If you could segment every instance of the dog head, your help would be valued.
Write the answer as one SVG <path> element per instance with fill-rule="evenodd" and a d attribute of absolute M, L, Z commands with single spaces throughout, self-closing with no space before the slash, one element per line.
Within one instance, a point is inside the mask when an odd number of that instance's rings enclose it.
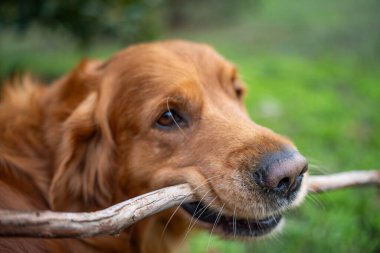
<path fill-rule="evenodd" d="M 88 95 L 77 115 L 76 123 L 87 119 L 87 128 L 82 126 L 81 131 L 94 130 L 91 134 L 85 136 L 83 144 L 87 147 L 92 143 L 89 150 L 84 151 L 87 156 L 75 165 L 84 167 L 82 174 L 91 169 L 87 164 L 99 169 L 90 174 L 94 177 L 86 184 L 98 184 L 99 193 L 92 191 L 85 199 L 98 198 L 97 193 L 109 199 L 132 197 L 162 187 L 189 182 L 198 198 L 196 202 L 182 205 L 182 216 L 197 217 L 199 225 L 212 228 L 214 233 L 247 237 L 261 236 L 274 230 L 281 222 L 281 213 L 301 202 L 306 192 L 303 180 L 307 173 L 307 162 L 291 141 L 253 122 L 249 117 L 243 105 L 244 85 L 238 76 L 236 68 L 208 46 L 180 41 L 169 41 L 144 44 L 130 47 L 93 69 L 92 76 L 94 93 L 93 97 Z M 65 171 L 74 158 L 70 156 L 60 161 L 61 171 Z M 63 187 L 69 183 L 61 182 L 66 171 L 55 179 L 55 184 Z M 66 122 L 67 127 L 75 129 L 74 125 Z M 87 191 L 79 190 L 77 194 L 82 195 Z"/>

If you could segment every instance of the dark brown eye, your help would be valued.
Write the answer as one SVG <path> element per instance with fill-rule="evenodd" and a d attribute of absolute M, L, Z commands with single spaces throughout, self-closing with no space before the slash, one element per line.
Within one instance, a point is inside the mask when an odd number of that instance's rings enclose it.
<path fill-rule="evenodd" d="M 239 87 L 235 87 L 235 93 L 238 99 L 239 98 L 240 99 L 243 95 L 243 88 Z"/>
<path fill-rule="evenodd" d="M 239 84 L 235 84 L 234 91 L 235 89 L 235 94 L 238 99 L 241 99 L 244 95 L 244 93 L 245 91 L 243 86 Z"/>
<path fill-rule="evenodd" d="M 186 122 L 183 117 L 180 116 L 176 111 L 172 110 L 168 110 L 163 113 L 157 121 L 156 124 L 159 128 L 169 129 L 179 127 L 181 127 L 186 125 Z"/>

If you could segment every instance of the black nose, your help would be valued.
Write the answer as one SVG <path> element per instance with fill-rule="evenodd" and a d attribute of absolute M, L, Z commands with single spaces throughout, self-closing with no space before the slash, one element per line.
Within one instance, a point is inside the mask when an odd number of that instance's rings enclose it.
<path fill-rule="evenodd" d="M 301 184 L 304 173 L 308 170 L 308 165 L 306 159 L 298 152 L 294 150 L 286 150 L 270 154 L 264 157 L 260 163 L 259 167 L 253 174 L 254 181 L 263 188 L 273 190 L 279 193 L 284 194 L 288 194 L 293 192 L 297 190 Z"/>

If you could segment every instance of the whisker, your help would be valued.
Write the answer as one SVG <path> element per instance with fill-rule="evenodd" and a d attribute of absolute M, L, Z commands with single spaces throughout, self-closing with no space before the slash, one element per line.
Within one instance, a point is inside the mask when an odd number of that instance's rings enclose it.
<path fill-rule="evenodd" d="M 310 169 L 310 174 L 314 174 L 316 171 L 319 174 L 327 174 L 332 171 L 324 166 L 323 167 L 321 166 L 322 162 L 318 159 L 311 157 L 308 155 L 307 155 L 308 165 Z"/>
<path fill-rule="evenodd" d="M 224 208 L 225 204 L 225 202 L 222 207 L 221 207 L 216 219 L 214 223 L 210 233 L 208 242 L 207 247 L 205 252 L 207 253 L 210 245 L 212 235 L 216 226 L 218 223 L 222 215 L 222 212 Z"/>
<path fill-rule="evenodd" d="M 252 234 L 252 232 L 250 224 L 248 217 L 246 217 L 247 222 L 250 234 L 251 236 Z"/>
<path fill-rule="evenodd" d="M 321 160 L 317 158 L 311 156 L 307 154 L 305 154 L 305 156 L 307 159 L 309 163 L 310 165 L 310 163 L 315 164 L 320 164 L 321 162 Z"/>
<path fill-rule="evenodd" d="M 202 210 L 203 208 L 203 210 L 198 216 L 190 227 L 187 231 L 184 237 L 179 245 L 182 245 L 187 238 L 188 235 L 198 221 L 199 219 L 202 215 L 207 209 L 217 198 L 216 196 L 211 202 L 210 200 L 210 203 L 206 206 L 199 210 Z"/>
<path fill-rule="evenodd" d="M 201 202 L 204 198 L 212 189 L 211 189 L 205 193 L 199 202 L 195 210 L 195 211 L 192 216 L 190 221 L 185 235 L 186 238 L 189 232 L 190 232 L 192 227 L 191 226 L 194 219 L 194 215 L 196 215 L 198 211 L 198 207 L 200 206 Z M 203 215 L 204 210 L 202 213 Z M 200 209 L 201 210 L 204 208 Z"/>
<path fill-rule="evenodd" d="M 280 233 L 271 233 L 270 235 L 269 233 L 269 238 L 276 243 L 278 243 L 282 244 L 282 242 L 279 236 Z"/>
<path fill-rule="evenodd" d="M 235 206 L 233 216 L 233 224 L 234 238 L 236 238 L 236 204 Z"/>
<path fill-rule="evenodd" d="M 309 171 L 311 175 L 318 174 L 323 174 L 321 175 L 327 174 L 332 172 L 328 169 L 322 167 L 318 165 L 312 164 L 309 163 Z"/>
<path fill-rule="evenodd" d="M 169 96 L 166 101 L 167 110 L 171 113 L 171 116 L 174 122 L 178 128 L 181 132 L 183 136 L 187 139 L 189 139 L 188 137 L 183 130 L 179 125 L 175 119 L 172 115 L 169 105 Z"/>
<path fill-rule="evenodd" d="M 162 242 L 163 237 L 168 226 L 170 222 L 185 200 L 185 197 L 177 207 L 169 218 L 165 226 L 161 235 L 160 241 Z M 223 176 L 221 175 L 217 175 L 212 177 L 211 177 L 203 181 L 202 182 L 202 183 L 193 189 L 193 191 L 197 190 L 199 188 L 204 185 L 208 183 L 213 179 L 219 176 Z M 209 191 L 204 195 L 205 196 Z"/>
<path fill-rule="evenodd" d="M 275 222 L 277 223 L 277 220 L 274 214 L 271 215 Z"/>
<path fill-rule="evenodd" d="M 315 196 L 310 194 L 307 194 L 306 196 L 306 200 L 310 200 L 310 203 L 314 204 L 319 207 L 325 209 L 325 206 L 323 202 Z M 307 204 L 307 201 L 306 202 Z"/>
<path fill-rule="evenodd" d="M 247 182 L 244 181 L 240 178 L 232 177 L 232 176 L 229 178 L 225 178 L 226 180 L 230 180 L 234 181 L 239 182 L 245 185 Z"/>

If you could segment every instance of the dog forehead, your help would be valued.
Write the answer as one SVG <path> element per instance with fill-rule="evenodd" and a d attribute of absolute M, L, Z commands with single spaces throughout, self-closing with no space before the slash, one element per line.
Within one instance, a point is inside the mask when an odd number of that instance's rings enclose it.
<path fill-rule="evenodd" d="M 210 47 L 205 45 L 195 43 L 180 41 L 169 41 L 165 42 L 159 42 L 142 44 L 128 48 L 115 56 L 109 62 L 107 68 L 113 73 L 107 73 L 114 77 L 112 80 L 115 97 L 120 108 L 130 107 L 132 103 L 134 108 L 144 107 L 148 104 L 152 106 L 168 99 L 170 97 L 178 97 L 185 101 L 191 101 L 195 105 L 201 105 L 203 100 L 207 97 L 216 95 L 216 93 L 225 92 L 226 83 L 230 84 L 231 75 L 235 74 L 235 68 L 214 50 Z"/>
<path fill-rule="evenodd" d="M 182 41 L 165 41 L 161 42 L 147 43 L 129 47 L 114 56 L 105 64 L 113 74 L 125 77 L 144 79 L 169 79 L 168 82 L 171 83 L 171 79 L 204 79 L 217 78 L 225 72 L 228 72 L 235 67 L 227 61 L 213 49 L 208 45 Z"/>

